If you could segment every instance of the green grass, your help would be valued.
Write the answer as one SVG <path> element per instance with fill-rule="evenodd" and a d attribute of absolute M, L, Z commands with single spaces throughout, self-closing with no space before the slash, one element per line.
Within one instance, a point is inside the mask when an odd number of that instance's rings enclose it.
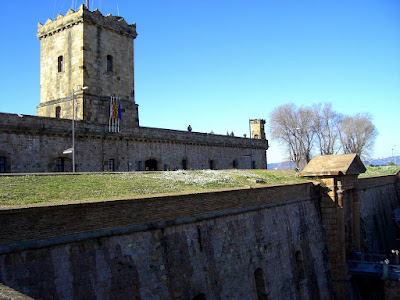
<path fill-rule="evenodd" d="M 215 189 L 265 185 L 288 184 L 307 180 L 303 178 L 295 177 L 293 171 L 237 170 L 222 170 L 218 171 L 203 170 L 197 171 L 153 172 L 142 172 L 117 174 L 67 175 L 41 176 L 30 175 L 22 176 L 0 176 L 0 206 L 11 205 L 23 205 L 46 202 L 55 202 L 88 201 L 106 199 L 132 198 L 142 196 L 158 194 L 167 194 L 185 192 L 195 192 Z"/>
<path fill-rule="evenodd" d="M 359 176 L 360 178 L 367 177 L 379 176 L 395 174 L 396 172 L 399 168 L 398 166 L 390 165 L 386 165 L 388 166 L 383 166 L 367 167 L 367 171 Z"/>
<path fill-rule="evenodd" d="M 111 174 L 58 175 L 44 176 L 31 175 L 19 176 L 0 176 L 0 206 L 19 205 L 26 205 L 38 203 L 47 203 L 80 202 L 110 199 L 121 199 L 160 194 L 169 194 L 187 192 L 196 192 L 217 189 L 267 185 L 288 184 L 309 181 L 307 178 L 296 177 L 294 171 L 290 170 L 221 170 L 217 171 L 203 170 L 196 171 L 150 172 L 142 172 Z M 367 172 L 359 177 L 365 177 L 394 174 L 398 168 L 392 166 L 368 167 Z"/>

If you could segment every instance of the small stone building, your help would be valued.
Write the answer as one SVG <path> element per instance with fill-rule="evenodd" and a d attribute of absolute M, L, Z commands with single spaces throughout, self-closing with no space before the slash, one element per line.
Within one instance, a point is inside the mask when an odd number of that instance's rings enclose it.
<path fill-rule="evenodd" d="M 75 171 L 121 171 L 146 170 L 256 168 L 266 168 L 266 152 L 269 142 L 265 139 L 264 120 L 251 120 L 252 134 L 247 138 L 143 127 L 139 126 L 138 106 L 135 100 L 134 73 L 134 40 L 137 36 L 136 24 L 128 25 L 122 17 L 108 15 L 104 17 L 98 10 L 90 11 L 83 5 L 76 11 L 70 10 L 65 14 L 38 26 L 38 36 L 41 45 L 40 70 L 40 80 L 41 88 L 40 103 L 37 108 L 37 117 L 11 114 L 0 114 L 0 172 L 64 172 L 73 170 L 72 161 L 75 160 Z"/>

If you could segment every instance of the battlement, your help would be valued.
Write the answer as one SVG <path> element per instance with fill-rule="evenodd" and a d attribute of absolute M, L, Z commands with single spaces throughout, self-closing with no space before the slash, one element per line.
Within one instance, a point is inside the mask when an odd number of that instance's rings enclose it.
<path fill-rule="evenodd" d="M 46 21 L 44 25 L 40 23 L 38 25 L 38 30 L 37 37 L 40 39 L 45 38 L 63 30 L 84 22 L 90 23 L 99 26 L 136 38 L 137 34 L 136 29 L 136 23 L 130 24 L 130 25 L 121 17 L 117 16 L 113 16 L 109 14 L 105 16 L 98 10 L 90 11 L 82 4 L 77 11 L 71 9 L 64 15 L 59 14 L 55 20 L 49 19 Z"/>
<path fill-rule="evenodd" d="M 261 124 L 263 125 L 267 122 L 263 119 L 253 119 L 255 120 L 251 120 L 251 124 Z"/>
<path fill-rule="evenodd" d="M 252 119 L 250 121 L 252 129 L 251 132 L 251 138 L 254 139 L 260 139 L 265 140 L 265 131 L 264 127 L 265 123 L 266 123 L 264 119 Z"/>

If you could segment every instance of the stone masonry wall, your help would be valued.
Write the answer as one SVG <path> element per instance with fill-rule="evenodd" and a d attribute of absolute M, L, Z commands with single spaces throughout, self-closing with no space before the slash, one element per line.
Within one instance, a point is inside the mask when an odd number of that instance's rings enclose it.
<path fill-rule="evenodd" d="M 264 293 L 272 299 L 329 299 L 332 293 L 329 275 L 326 265 L 325 248 L 318 202 L 312 183 L 287 186 L 178 196 L 51 207 L 18 209 L 13 211 L 0 211 L 1 224 L 13 220 L 9 227 L 16 226 L 25 228 L 25 236 L 19 240 L 46 239 L 30 243 L 21 243 L 16 236 L 10 238 L 10 232 L 2 231 L 2 244 L 13 244 L 14 248 L 6 246 L 0 247 L 0 281 L 14 289 L 37 299 L 95 299 L 190 299 L 203 292 L 207 299 L 257 299 L 255 271 L 261 269 L 265 279 Z M 63 238 L 51 239 L 54 234 Z M 57 212 L 62 218 L 52 215 Z M 15 227 L 15 232 L 22 232 Z M 107 231 L 110 226 L 115 229 Z"/>
<path fill-rule="evenodd" d="M 369 253 L 378 253 L 385 254 L 392 249 L 400 249 L 398 241 L 399 235 L 399 229 L 393 219 L 395 209 L 400 207 L 400 195 L 397 194 L 396 184 L 398 184 L 398 177 L 393 176 L 387 176 L 367 178 L 362 178 L 358 181 L 360 213 L 361 241 L 362 250 Z"/>
<path fill-rule="evenodd" d="M 251 168 L 250 157 L 255 161 L 256 168 L 266 168 L 266 156 L 265 151 L 268 147 L 268 141 L 201 133 L 142 127 L 136 128 L 121 128 L 121 133 L 108 133 L 107 125 L 98 125 L 76 120 L 75 125 L 76 171 L 108 171 L 108 159 L 115 159 L 116 171 L 126 171 L 139 170 L 139 162 L 141 162 L 143 171 L 147 159 L 155 159 L 157 163 L 157 169 L 162 171 L 166 167 L 171 169 L 182 168 L 182 160 L 187 159 L 187 169 L 209 169 L 209 160 L 214 160 L 214 167 L 218 169 L 226 169 L 233 168 L 233 161 L 237 160 L 237 168 Z M 52 172 L 56 170 L 56 159 L 61 156 L 65 161 L 65 171 L 72 170 L 71 154 L 63 154 L 64 150 L 72 147 L 71 120 L 26 116 L 21 117 L 11 114 L 0 114 L 0 156 L 6 157 L 7 165 L 7 172 Z"/>
<path fill-rule="evenodd" d="M 83 22 L 81 20 L 73 26 L 69 26 L 67 30 L 62 30 L 53 34 L 45 36 L 41 38 L 40 55 L 41 59 L 40 64 L 41 68 L 40 77 L 41 92 L 40 99 L 41 104 L 53 100 L 72 96 L 72 88 L 83 87 L 83 53 L 81 50 L 83 47 Z M 58 57 L 63 56 L 63 68 L 59 73 L 58 66 Z M 44 116 L 52 116 L 49 114 L 37 114 Z M 38 113 L 43 111 L 38 109 Z"/>
<path fill-rule="evenodd" d="M 82 4 L 78 11 L 70 10 L 65 16 L 59 15 L 54 21 L 49 19 L 44 25 L 39 24 L 37 35 L 41 42 L 41 101 L 37 109 L 38 116 L 56 117 L 56 108 L 60 109 L 60 117 L 72 119 L 72 92 L 84 86 L 90 87 L 83 92 L 78 92 L 76 96 L 77 116 L 81 119 L 102 124 L 108 124 L 109 114 L 109 100 L 111 96 L 119 96 L 122 100 L 122 108 L 124 115 L 124 125 L 134 127 L 138 125 L 137 107 L 134 101 L 134 74 L 133 41 L 136 36 L 136 24 L 128 25 L 123 18 L 109 15 L 104 16 L 97 10 L 89 11 Z M 62 69 L 59 65 L 59 58 L 62 58 Z M 109 56 L 111 64 L 107 65 Z"/>
<path fill-rule="evenodd" d="M 99 231 L 97 230 L 125 227 L 184 218 L 230 210 L 241 209 L 261 205 L 278 203 L 294 199 L 306 199 L 314 195 L 314 186 L 311 182 L 289 186 L 284 186 L 260 188 L 244 188 L 233 190 L 219 190 L 215 192 L 154 197 L 138 199 L 75 204 L 17 208 L 11 209 L 0 209 L 0 221 L 2 228 L 0 235 L 0 246 L 7 245 L 41 239 L 48 239 L 77 233 Z M 18 231 L 18 235 L 12 234 Z"/>
<path fill-rule="evenodd" d="M 134 70 L 133 53 L 133 36 L 122 35 L 118 32 L 93 24 L 85 24 L 84 31 L 84 37 L 85 45 L 84 58 L 85 68 L 84 85 L 89 87 L 91 94 L 102 96 L 106 96 L 117 95 L 126 100 L 133 100 L 133 74 Z M 112 70 L 107 71 L 107 55 L 112 55 Z"/>

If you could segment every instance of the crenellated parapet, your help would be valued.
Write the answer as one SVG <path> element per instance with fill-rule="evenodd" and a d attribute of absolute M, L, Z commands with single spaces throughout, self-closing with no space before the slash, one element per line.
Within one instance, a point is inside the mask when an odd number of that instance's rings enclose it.
<path fill-rule="evenodd" d="M 104 124 L 109 124 L 109 100 L 112 94 L 118 96 L 121 100 L 121 108 L 124 112 L 124 122 L 133 127 L 138 126 L 137 107 L 134 100 L 134 73 L 133 42 L 137 35 L 135 22 L 130 25 L 120 16 L 104 15 L 98 10 L 90 11 L 82 4 L 77 11 L 71 9 L 64 15 L 59 14 L 55 20 L 48 19 L 44 25 L 39 24 L 37 36 L 40 40 L 41 50 L 41 92 L 40 103 L 37 109 L 37 115 L 50 117 L 69 118 L 73 117 L 72 101 L 73 91 L 85 86 L 89 87 L 87 91 L 75 94 L 76 112 L 79 119 Z"/>
<path fill-rule="evenodd" d="M 136 23 L 130 24 L 127 23 L 124 18 L 117 16 L 113 16 L 110 14 L 104 16 L 99 10 L 90 11 L 82 4 L 77 11 L 71 9 L 64 15 L 59 14 L 55 20 L 49 19 L 43 24 L 39 23 L 37 37 L 40 39 L 50 36 L 56 33 L 84 22 L 109 29 L 125 35 L 129 35 L 136 39 L 137 34 L 136 29 Z"/>

